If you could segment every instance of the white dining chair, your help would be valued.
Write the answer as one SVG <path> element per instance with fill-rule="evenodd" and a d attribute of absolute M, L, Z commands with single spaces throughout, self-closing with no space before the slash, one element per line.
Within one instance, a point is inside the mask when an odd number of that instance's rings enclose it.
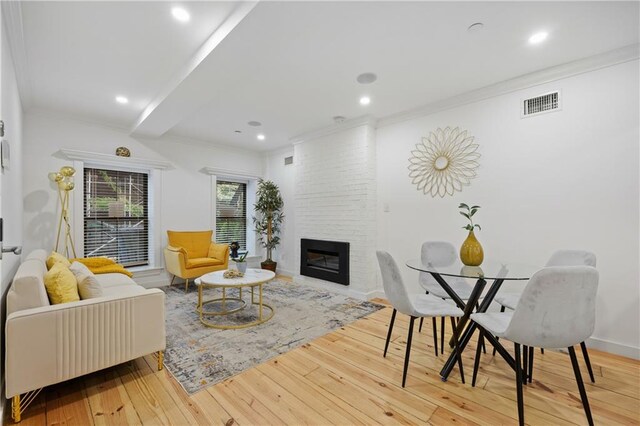
<path fill-rule="evenodd" d="M 521 362 L 521 345 L 543 348 L 568 348 L 570 357 L 585 413 L 589 424 L 594 425 L 586 392 L 573 346 L 584 341 L 593 334 L 595 323 L 595 303 L 599 276 L 597 270 L 590 266 L 553 266 L 544 268 L 534 274 L 524 289 L 515 309 L 509 312 L 474 313 L 469 317 L 478 325 L 480 332 L 474 365 L 472 383 L 474 387 L 478 369 L 480 356 L 480 343 L 486 332 L 514 343 L 517 397 L 519 421 L 524 426 L 523 382 L 524 378 Z"/>
<path fill-rule="evenodd" d="M 562 249 L 553 253 L 547 262 L 545 266 L 587 266 L 596 267 L 596 258 L 595 254 L 584 250 Z M 513 310 L 516 306 L 522 293 L 506 293 L 497 295 L 494 300 L 501 305 L 501 312 L 504 312 L 506 308 Z M 523 358 L 528 382 L 531 383 L 533 371 L 533 360 L 534 354 L 533 347 L 525 348 Z M 585 342 L 583 341 L 580 346 L 591 382 L 595 384 L 595 378 Z M 492 354 L 497 353 L 495 347 Z M 540 352 L 545 353 L 542 347 Z"/>
<path fill-rule="evenodd" d="M 458 261 L 458 255 L 455 248 L 451 243 L 442 241 L 427 241 L 422 244 L 421 251 L 421 260 L 424 265 L 429 264 L 436 267 L 448 266 L 454 264 Z M 449 295 L 433 277 L 429 272 L 419 272 L 419 283 L 427 293 L 445 299 L 451 300 Z M 464 278 L 458 277 L 447 277 L 447 283 L 456 294 L 464 301 L 469 300 L 473 287 Z M 432 317 L 432 322 L 435 353 L 438 357 L 437 328 L 436 317 Z M 441 337 L 440 353 L 444 353 L 445 320 L 443 316 L 441 320 L 440 338 Z M 423 330 L 422 329 L 424 318 L 420 318 L 419 331 Z"/>
<path fill-rule="evenodd" d="M 454 319 L 463 315 L 463 311 L 453 303 L 436 296 L 421 294 L 410 294 L 403 281 L 396 262 L 390 254 L 384 251 L 377 251 L 377 256 L 382 278 L 384 292 L 393 309 L 387 335 L 383 356 L 386 357 L 396 315 L 398 311 L 402 314 L 408 315 L 410 319 L 407 341 L 402 382 L 402 387 L 405 386 L 411 348 L 414 323 L 417 318 L 432 317 L 450 317 L 453 327 Z M 462 361 L 458 345 L 458 337 L 454 332 L 454 344 L 458 354 L 457 359 L 462 382 L 465 383 Z"/>

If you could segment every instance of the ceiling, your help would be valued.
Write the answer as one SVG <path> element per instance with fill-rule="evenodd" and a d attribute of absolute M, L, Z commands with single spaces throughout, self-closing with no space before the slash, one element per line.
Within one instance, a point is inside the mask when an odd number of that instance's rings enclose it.
<path fill-rule="evenodd" d="M 165 133 L 208 141 L 217 144 L 265 151 L 287 145 L 295 135 L 331 125 L 333 116 L 352 118 L 367 115 L 382 118 L 515 77 L 639 42 L 638 2 L 386 2 L 180 2 L 191 14 L 191 22 L 179 23 L 170 16 L 171 2 L 22 2 L 22 10 L 27 76 L 31 90 L 31 105 L 126 126 L 135 134 L 157 136 Z M 369 86 L 356 83 L 357 74 L 374 71 L 379 79 Z M 529 35 L 546 30 L 550 37 L 540 45 L 528 45 Z M 113 100 L 116 95 L 128 96 L 130 103 L 122 106 Z M 484 29 L 468 33 L 468 25 L 482 21 Z M 371 96 L 371 104 L 365 107 L 357 101 L 363 95 Z M 248 126 L 250 120 L 261 121 L 261 127 Z M 256 139 L 258 132 L 267 136 L 263 142 Z"/>

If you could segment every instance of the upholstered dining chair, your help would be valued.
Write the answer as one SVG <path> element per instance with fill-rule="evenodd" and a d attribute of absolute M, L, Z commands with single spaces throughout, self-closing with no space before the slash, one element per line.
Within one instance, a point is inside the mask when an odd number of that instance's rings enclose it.
<path fill-rule="evenodd" d="M 568 348 L 571 361 L 583 406 L 589 424 L 594 425 L 586 392 L 574 348 L 575 345 L 586 340 L 593 332 L 595 324 L 595 303 L 599 276 L 597 270 L 590 266 L 554 266 L 544 268 L 533 275 L 524 289 L 515 309 L 509 312 L 474 313 L 470 317 L 479 327 L 480 331 L 471 386 L 475 386 L 480 356 L 480 345 L 486 333 L 514 342 L 517 399 L 519 420 L 520 425 L 524 425 L 523 380 L 524 375 L 521 363 L 521 346 L 545 348 Z"/>
<path fill-rule="evenodd" d="M 421 251 L 421 261 L 425 264 L 430 264 L 434 266 L 445 266 L 453 264 L 457 261 L 458 255 L 455 248 L 451 243 L 442 241 L 427 241 L 422 244 Z M 419 283 L 427 293 L 450 301 L 450 297 L 442 287 L 433 277 L 430 273 L 424 272 L 419 272 Z M 473 288 L 464 278 L 458 277 L 448 277 L 447 282 L 455 293 L 464 301 L 469 299 Z M 444 354 L 445 318 L 442 316 L 440 335 L 441 339 L 440 352 Z M 432 317 L 433 334 L 437 337 L 437 325 L 436 318 Z M 438 354 L 437 338 L 434 343 L 436 357 Z M 421 332 L 424 318 L 420 318 L 419 330 Z"/>
<path fill-rule="evenodd" d="M 584 250 L 562 249 L 553 253 L 547 262 L 545 266 L 587 266 L 596 267 L 596 258 L 595 254 Z M 509 293 L 501 294 L 499 293 L 494 300 L 501 305 L 501 312 L 504 312 L 506 308 L 513 310 L 516 306 L 522 293 Z M 532 381 L 534 352 L 532 347 L 524 349 L 523 357 L 524 361 L 525 369 L 529 384 Z M 595 384 L 595 379 L 593 371 L 585 342 L 580 342 L 581 351 L 589 374 L 591 382 Z M 492 354 L 497 353 L 495 347 Z M 545 353 L 542 347 L 540 352 Z"/>
<path fill-rule="evenodd" d="M 393 309 L 388 331 L 383 356 L 386 356 L 397 312 L 408 315 L 410 319 L 407 341 L 402 382 L 402 387 L 405 386 L 407 373 L 410 357 L 414 323 L 417 318 L 430 317 L 450 317 L 453 327 L 454 319 L 463 315 L 463 311 L 451 302 L 435 296 L 423 294 L 410 294 L 403 281 L 398 267 L 392 256 L 384 251 L 376 251 L 382 278 L 385 294 Z M 462 382 L 465 383 L 462 360 L 458 344 L 458 339 L 454 332 L 454 343 L 458 355 L 457 359 Z"/>

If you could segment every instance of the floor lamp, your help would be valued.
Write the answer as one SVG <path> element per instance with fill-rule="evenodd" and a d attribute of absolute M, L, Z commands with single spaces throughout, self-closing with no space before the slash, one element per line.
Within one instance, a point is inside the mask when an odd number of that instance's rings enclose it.
<path fill-rule="evenodd" d="M 48 174 L 49 179 L 53 182 L 57 184 L 57 189 L 61 205 L 61 212 L 58 226 L 55 251 L 60 253 L 59 249 L 61 231 L 62 233 L 63 221 L 65 226 L 64 249 L 63 254 L 69 258 L 72 252 L 74 258 L 77 257 L 72 237 L 71 228 L 68 211 L 70 203 L 70 192 L 75 188 L 74 180 L 74 176 L 76 172 L 74 168 L 70 166 L 64 166 L 57 172 L 52 172 Z"/>

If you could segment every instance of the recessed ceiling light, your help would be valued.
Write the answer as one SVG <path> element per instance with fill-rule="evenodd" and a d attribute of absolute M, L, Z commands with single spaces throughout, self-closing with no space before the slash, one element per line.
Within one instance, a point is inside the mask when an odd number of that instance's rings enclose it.
<path fill-rule="evenodd" d="M 368 72 L 367 73 L 363 73 L 359 75 L 358 75 L 356 79 L 358 83 L 363 84 L 370 84 L 376 81 L 378 76 L 374 73 Z"/>
<path fill-rule="evenodd" d="M 263 134 L 258 134 L 257 137 L 257 139 L 263 141 L 261 140 L 265 140 L 265 135 Z"/>
<path fill-rule="evenodd" d="M 528 40 L 530 44 L 538 44 L 542 42 L 548 37 L 548 33 L 543 31 L 544 32 L 539 32 L 534 34 L 530 36 L 529 40 Z"/>
<path fill-rule="evenodd" d="M 359 101 L 361 105 L 369 105 L 371 101 L 371 99 L 367 96 L 362 96 Z"/>
<path fill-rule="evenodd" d="M 115 101 L 121 104 L 127 104 L 129 102 L 128 98 L 127 98 L 123 96 L 116 96 Z"/>
<path fill-rule="evenodd" d="M 256 127 L 263 125 L 262 124 L 261 122 L 255 121 L 250 121 L 247 123 L 249 126 Z"/>
<path fill-rule="evenodd" d="M 190 19 L 190 15 L 184 8 L 178 7 L 173 7 L 171 10 L 173 17 L 177 20 L 181 22 L 188 22 Z"/>

